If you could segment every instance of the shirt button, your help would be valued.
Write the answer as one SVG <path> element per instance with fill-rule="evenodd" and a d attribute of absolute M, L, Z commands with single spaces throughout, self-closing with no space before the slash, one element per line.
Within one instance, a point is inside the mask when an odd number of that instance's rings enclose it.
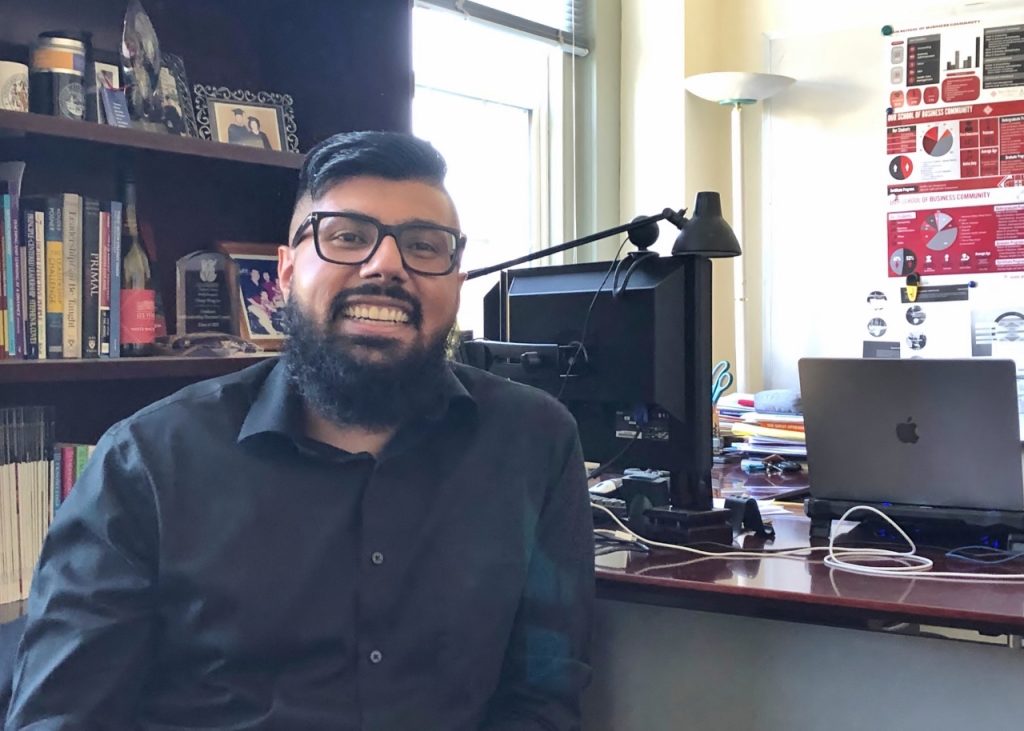
<path fill-rule="evenodd" d="M 379 565 L 383 564 L 384 560 L 384 554 L 378 551 L 371 554 L 371 560 L 374 565 Z"/>
<path fill-rule="evenodd" d="M 382 660 L 382 653 L 378 650 L 372 650 L 369 655 L 369 659 L 372 664 L 379 664 Z"/>

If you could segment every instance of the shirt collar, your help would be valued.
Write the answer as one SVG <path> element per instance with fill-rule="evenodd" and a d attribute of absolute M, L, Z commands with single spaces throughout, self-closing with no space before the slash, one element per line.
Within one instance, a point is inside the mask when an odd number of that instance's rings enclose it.
<path fill-rule="evenodd" d="M 273 369 L 259 386 L 257 392 L 239 431 L 237 442 L 241 443 L 257 435 L 269 433 L 275 433 L 286 437 L 297 444 L 307 441 L 303 428 L 302 400 L 289 376 L 283 358 L 278 360 Z M 476 400 L 450 367 L 446 367 L 440 396 L 436 407 L 425 416 L 429 422 L 439 422 L 449 414 L 457 411 L 473 417 L 476 413 Z"/>

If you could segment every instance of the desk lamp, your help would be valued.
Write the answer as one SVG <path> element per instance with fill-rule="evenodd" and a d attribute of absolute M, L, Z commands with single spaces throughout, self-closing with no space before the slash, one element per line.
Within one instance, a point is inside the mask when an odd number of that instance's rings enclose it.
<path fill-rule="evenodd" d="M 741 111 L 743 106 L 751 105 L 775 95 L 795 82 L 793 78 L 776 74 L 735 72 L 713 72 L 691 76 L 684 80 L 684 86 L 691 93 L 704 99 L 732 107 L 731 119 L 732 197 L 732 224 L 738 238 L 743 239 L 743 193 Z M 735 314 L 735 355 L 736 391 L 743 391 L 749 388 L 749 366 L 746 353 L 745 316 L 745 261 L 741 258 L 735 262 L 733 267 Z"/>

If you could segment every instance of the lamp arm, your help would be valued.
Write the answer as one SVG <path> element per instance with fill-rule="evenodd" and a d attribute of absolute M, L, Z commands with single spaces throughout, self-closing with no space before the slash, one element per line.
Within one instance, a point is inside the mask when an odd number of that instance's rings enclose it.
<path fill-rule="evenodd" d="M 666 207 L 660 214 L 646 217 L 639 217 L 628 223 L 591 234 L 577 239 L 553 246 L 507 261 L 468 272 L 467 279 L 472 279 L 501 270 L 538 259 L 546 256 L 575 248 L 620 233 L 632 231 L 662 220 L 668 220 L 681 229 L 686 223 L 685 213 L 687 209 L 674 210 Z"/>

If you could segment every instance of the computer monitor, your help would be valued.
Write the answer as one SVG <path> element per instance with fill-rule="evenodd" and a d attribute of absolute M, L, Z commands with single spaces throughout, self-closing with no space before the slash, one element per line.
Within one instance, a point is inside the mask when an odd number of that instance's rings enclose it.
<path fill-rule="evenodd" d="M 710 297 L 710 260 L 693 256 L 651 257 L 639 262 L 621 295 L 612 295 L 612 277 L 601 286 L 609 267 L 608 262 L 509 270 L 485 298 L 485 340 L 493 343 L 479 363 L 498 374 L 539 387 L 561 399 L 577 420 L 585 459 L 602 464 L 625 451 L 615 465 L 617 471 L 630 467 L 668 470 L 671 478 L 671 507 L 688 510 L 711 510 Z M 593 301 L 585 336 L 581 331 Z M 638 423 L 642 434 L 634 440 Z"/>

